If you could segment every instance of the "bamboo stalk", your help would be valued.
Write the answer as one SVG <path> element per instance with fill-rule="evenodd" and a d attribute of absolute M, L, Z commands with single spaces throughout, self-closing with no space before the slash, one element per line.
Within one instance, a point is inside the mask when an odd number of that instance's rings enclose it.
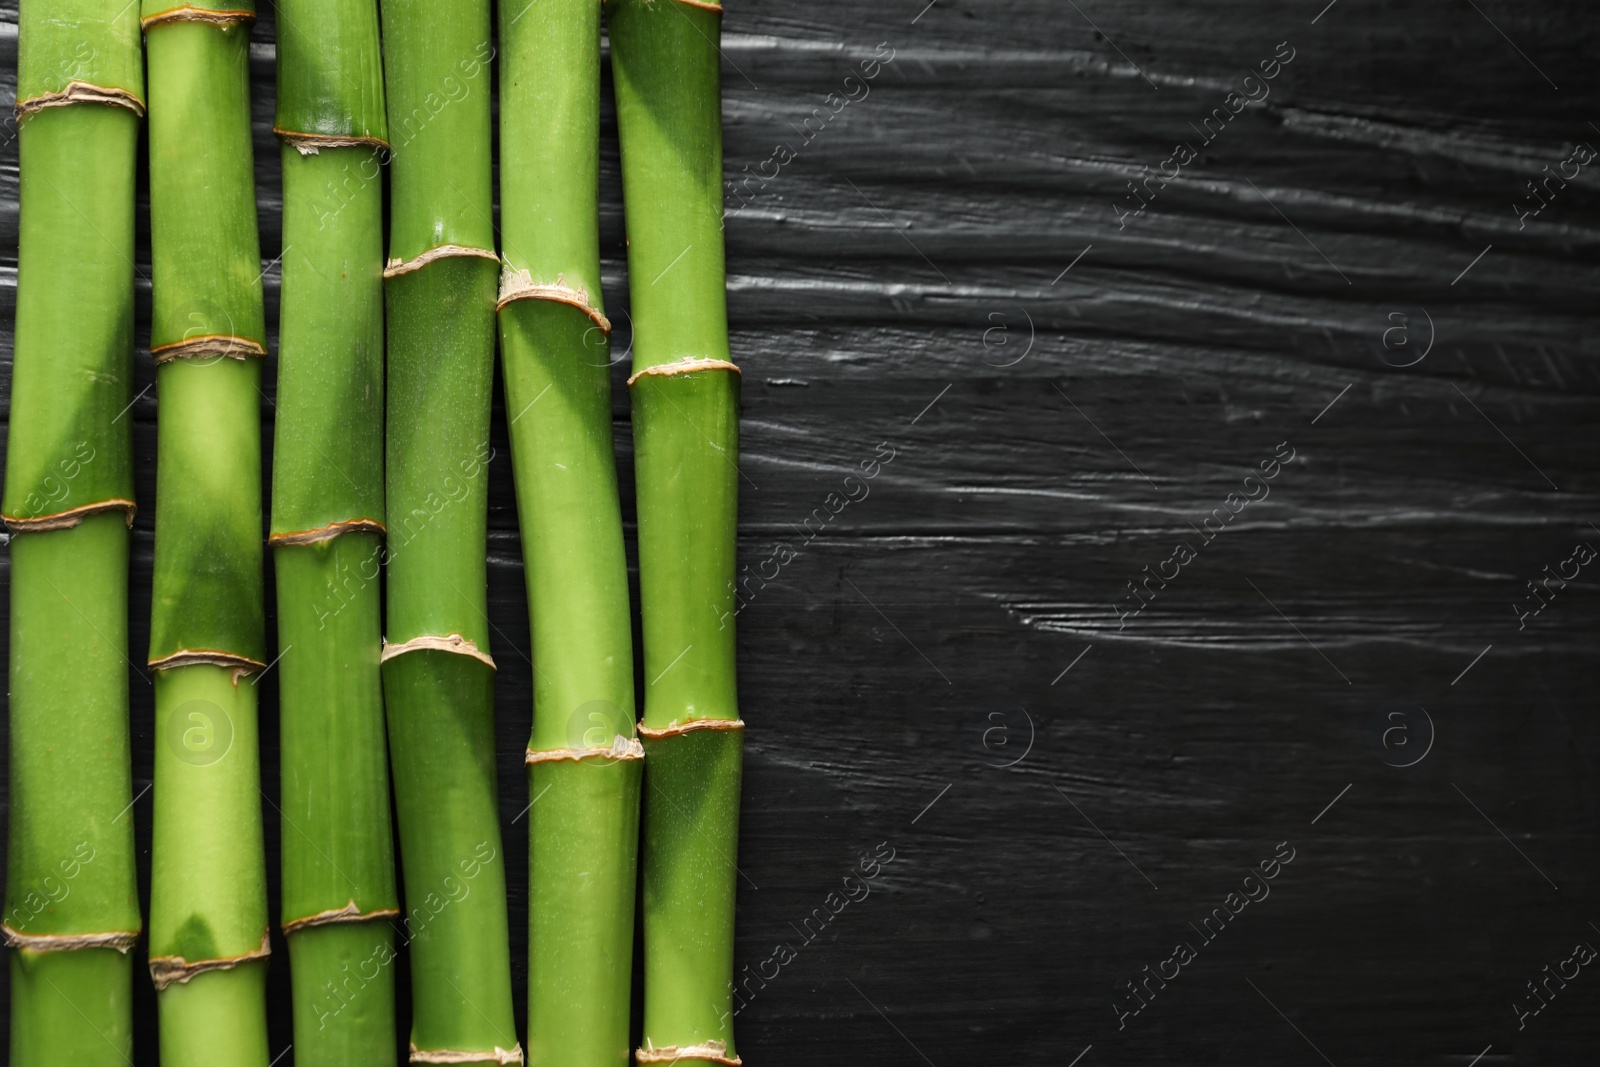
<path fill-rule="evenodd" d="M 721 7 L 696 0 L 612 0 L 607 12 L 617 104 L 629 251 L 630 296 L 634 328 L 632 399 L 646 690 L 641 735 L 647 753 L 642 834 L 645 1018 L 638 1064 L 680 1061 L 735 1064 L 731 991 L 737 837 L 743 725 L 737 714 L 733 612 L 738 476 L 738 369 L 729 361 L 722 231 L 722 167 L 718 49 Z"/>
<path fill-rule="evenodd" d="M 271 536 L 277 580 L 282 760 L 282 924 L 290 949 L 296 1062 L 304 1067 L 386 1067 L 394 1062 L 394 930 L 387 920 L 399 915 L 391 836 L 388 768 L 379 659 L 382 633 L 378 576 L 383 530 L 383 399 L 382 186 L 379 160 L 386 129 L 376 0 L 280 0 L 277 10 L 278 76 L 276 131 L 283 140 L 283 262 Z"/>
<path fill-rule="evenodd" d="M 501 180 L 504 257 L 499 320 L 536 673 L 533 726 L 527 752 L 529 800 L 529 933 L 528 1062 L 553 1067 L 625 1067 L 628 1061 L 640 775 L 643 751 L 635 737 L 629 595 L 612 438 L 607 321 L 601 308 L 598 236 L 600 9 L 592 0 L 553 0 L 522 10 L 501 8 Z"/>
<path fill-rule="evenodd" d="M 493 731 L 493 674 L 486 609 L 486 532 L 488 437 L 494 347 L 495 257 L 491 216 L 489 0 L 464 0 L 446 5 L 415 0 L 382 0 L 386 87 L 392 156 L 390 256 L 385 272 L 389 387 L 386 460 L 389 525 L 388 594 L 383 674 L 412 962 L 411 1062 L 522 1062 L 511 1002 L 504 866 L 496 803 Z"/>
<path fill-rule="evenodd" d="M 133 516 L 130 420 L 120 421 L 129 401 L 133 323 L 134 171 L 144 88 L 137 16 L 119 0 L 28 1 L 20 11 L 17 110 L 20 133 L 21 212 L 14 355 L 3 514 L 10 532 L 10 795 L 6 902 L 0 932 L 11 947 L 11 1063 L 23 1067 L 121 1064 L 132 1054 L 131 959 L 141 925 L 135 874 L 128 712 L 127 603 L 128 528 Z"/>
<path fill-rule="evenodd" d="M 267 918 L 257 739 L 257 689 L 244 677 L 264 666 L 259 414 L 260 359 L 265 350 L 248 97 L 250 4 L 202 7 L 143 0 L 143 19 L 149 63 L 153 314 L 151 344 L 159 394 L 156 538 L 150 664 L 156 672 L 156 740 L 150 967 L 158 993 L 162 1062 L 169 1067 L 222 1063 L 258 1067 L 268 1064 L 264 994 Z"/>

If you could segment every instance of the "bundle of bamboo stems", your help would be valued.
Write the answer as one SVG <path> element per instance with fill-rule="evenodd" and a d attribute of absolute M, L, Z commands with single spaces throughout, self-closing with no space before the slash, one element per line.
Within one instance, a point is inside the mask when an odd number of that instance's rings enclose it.
<path fill-rule="evenodd" d="M 501 345 L 537 683 L 526 763 L 529 821 L 528 1061 L 545 1066 L 625 1067 L 629 1060 L 635 878 L 643 870 L 645 1014 L 636 1063 L 740 1063 L 732 1036 L 732 942 L 743 725 L 737 710 L 732 619 L 737 493 L 739 370 L 729 359 L 723 255 L 718 5 L 700 0 L 612 0 L 608 9 L 627 216 L 634 335 L 633 406 L 646 693 L 637 730 L 627 568 L 611 427 L 609 325 L 599 292 L 600 7 L 584 0 L 548 0 L 501 16 L 502 254 L 493 225 L 489 0 L 282 0 L 277 6 L 277 115 L 283 182 L 282 296 L 272 524 L 281 671 L 283 931 L 290 947 L 296 1061 L 316 1067 L 394 1062 L 397 886 L 389 812 L 392 769 L 412 983 L 411 1063 L 523 1063 L 512 1007 L 504 863 L 497 803 L 486 572 L 487 465 L 496 325 Z M 5 937 L 14 947 L 13 1063 L 131 1063 L 128 951 L 138 936 L 127 731 L 126 582 L 132 470 L 126 414 L 132 327 L 133 165 L 144 95 L 139 28 L 148 48 L 154 354 L 160 403 L 152 641 L 157 733 L 150 950 L 165 1065 L 268 1065 L 264 980 L 268 947 L 255 676 L 268 664 L 263 609 L 259 399 L 265 333 L 248 108 L 250 0 L 143 0 L 139 20 L 118 0 L 27 0 L 21 22 L 22 220 L 15 376 L 4 514 L 12 533 L 12 831 Z M 72 907 L 33 908 L 35 882 L 75 878 Z M 388 261 L 382 254 L 382 161 L 391 171 Z"/>
<path fill-rule="evenodd" d="M 394 931 L 388 920 L 399 915 L 390 826 L 388 766 L 379 658 L 381 646 L 379 567 L 383 533 L 383 372 L 382 189 L 377 154 L 387 148 L 377 0 L 278 0 L 277 133 L 283 142 L 283 254 L 271 533 L 277 585 L 282 763 L 282 924 L 290 949 L 296 1063 L 313 1067 L 383 1067 L 394 1063 Z"/>
<path fill-rule="evenodd" d="M 22 208 L 5 496 L 0 508 L 11 533 L 10 686 L 11 791 L 7 891 L 0 932 L 13 949 L 10 1062 L 18 1067 L 121 1064 L 132 1054 L 131 950 L 141 929 L 135 877 L 128 711 L 127 614 L 128 530 L 133 518 L 130 398 L 133 320 L 134 168 L 145 93 L 137 14 L 121 0 L 27 1 L 20 13 L 17 121 L 20 126 Z"/>

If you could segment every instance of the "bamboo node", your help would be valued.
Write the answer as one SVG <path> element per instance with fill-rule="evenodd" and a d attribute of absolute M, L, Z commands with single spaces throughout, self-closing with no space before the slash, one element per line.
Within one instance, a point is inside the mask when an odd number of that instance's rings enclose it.
<path fill-rule="evenodd" d="M 36 952 L 71 951 L 94 948 L 111 948 L 125 955 L 138 943 L 139 931 L 126 931 L 69 935 L 51 934 L 26 934 L 0 923 L 0 942 L 13 948 Z"/>
<path fill-rule="evenodd" d="M 269 933 L 263 932 L 259 949 L 236 956 L 190 962 L 181 957 L 152 957 L 149 961 L 149 969 L 155 989 L 159 992 L 174 982 L 182 984 L 199 974 L 211 971 L 228 970 L 244 963 L 265 960 L 270 956 Z"/>
<path fill-rule="evenodd" d="M 529 270 L 514 270 L 507 264 L 503 264 L 496 307 L 497 313 L 513 302 L 526 299 L 537 299 L 567 304 L 584 312 L 604 334 L 609 335 L 613 327 L 606 316 L 590 303 L 588 292 L 582 287 L 574 289 L 566 285 L 564 274 L 558 274 L 556 281 L 550 284 L 535 283 Z"/>
<path fill-rule="evenodd" d="M 409 1049 L 410 1063 L 452 1064 L 481 1063 L 491 1062 L 503 1065 L 520 1064 L 524 1062 L 520 1043 L 514 1044 L 510 1050 L 495 1046 L 492 1052 L 481 1052 L 450 1050 L 421 1050 L 412 1042 Z"/>
<path fill-rule="evenodd" d="M 309 928 L 338 923 L 353 923 L 400 916 L 399 908 L 382 908 L 363 913 L 353 899 L 340 908 L 326 910 L 282 923 L 281 930 L 286 937 L 291 934 Z"/>
<path fill-rule="evenodd" d="M 195 7 L 185 4 L 171 9 L 141 18 L 141 29 L 148 32 L 152 27 L 169 22 L 193 21 L 207 23 L 226 28 L 238 23 L 253 23 L 256 19 L 256 12 L 244 10 L 215 10 Z"/>
<path fill-rule="evenodd" d="M 695 1045 L 653 1047 L 646 1038 L 646 1046 L 636 1049 L 635 1060 L 639 1065 L 672 1063 L 685 1060 L 713 1062 L 731 1067 L 742 1067 L 742 1060 L 736 1055 L 730 1055 L 725 1041 L 718 1039 L 710 1039 Z"/>
<path fill-rule="evenodd" d="M 67 529 L 77 526 L 84 519 L 105 511 L 124 510 L 128 527 L 132 528 L 136 507 L 132 500 L 115 498 L 81 506 L 62 512 L 37 517 L 3 516 L 6 526 L 15 534 Z"/>
<path fill-rule="evenodd" d="M 365 518 L 336 521 L 323 527 L 308 530 L 269 534 L 268 546 L 307 545 L 333 540 L 342 534 L 368 532 L 384 535 L 387 531 L 384 523 L 378 520 Z"/>
<path fill-rule="evenodd" d="M 430 263 L 443 259 L 460 257 L 489 259 L 498 262 L 500 257 L 492 251 L 476 247 L 452 244 L 444 244 L 429 249 L 411 260 L 404 260 L 393 258 L 387 260 L 382 276 L 387 279 L 419 270 Z"/>
<path fill-rule="evenodd" d="M 389 146 L 388 142 L 378 137 L 355 135 L 330 135 L 287 130 L 275 126 L 273 132 L 284 142 L 295 147 L 301 156 L 316 155 L 322 148 L 371 148 L 377 150 L 387 150 Z"/>
<path fill-rule="evenodd" d="M 742 372 L 736 364 L 725 360 L 689 357 L 672 362 L 659 364 L 639 370 L 627 379 L 627 385 L 631 387 L 637 381 L 644 376 L 665 376 L 711 370 L 728 370 L 742 376 Z"/>
<path fill-rule="evenodd" d="M 136 94 L 128 90 L 114 87 L 105 87 L 82 81 L 74 80 L 66 84 L 61 90 L 42 94 L 16 103 L 13 114 L 19 122 L 30 115 L 49 108 L 68 106 L 81 103 L 98 104 L 127 108 L 140 117 L 144 117 L 146 109 L 143 100 Z"/>
<path fill-rule="evenodd" d="M 723 9 L 719 3 L 706 2 L 706 0 L 675 0 L 678 2 L 690 7 L 715 13 L 719 15 L 723 14 Z"/>
<path fill-rule="evenodd" d="M 246 674 L 265 669 L 266 664 L 239 654 L 217 650 L 191 650 L 185 649 L 147 662 L 147 666 L 153 670 L 159 670 L 198 665 L 208 665 L 237 669 L 233 684 L 237 685 L 237 673 Z"/>
<path fill-rule="evenodd" d="M 637 739 L 616 735 L 609 747 L 562 748 L 547 750 L 536 750 L 528 748 L 525 755 L 525 764 L 530 765 L 541 762 L 567 760 L 578 761 L 588 758 L 602 758 L 609 761 L 628 760 L 642 760 L 645 755 L 642 745 Z"/>
<path fill-rule="evenodd" d="M 380 664 L 409 652 L 425 650 L 446 651 L 471 657 L 484 663 L 492 669 L 497 669 L 492 657 L 481 649 L 471 640 L 458 633 L 453 633 L 445 636 L 424 635 L 393 644 L 385 640 L 380 659 Z"/>
<path fill-rule="evenodd" d="M 187 359 L 220 356 L 243 360 L 250 358 L 263 358 L 267 355 L 266 348 L 260 342 L 247 338 L 230 335 L 207 335 L 151 348 L 151 354 L 157 366 L 172 360 L 183 358 Z"/>
<path fill-rule="evenodd" d="M 724 719 L 708 718 L 691 720 L 684 722 L 673 722 L 662 728 L 651 728 L 642 723 L 638 724 L 638 733 L 647 739 L 656 740 L 698 730 L 718 730 L 741 731 L 746 727 L 742 719 Z"/>

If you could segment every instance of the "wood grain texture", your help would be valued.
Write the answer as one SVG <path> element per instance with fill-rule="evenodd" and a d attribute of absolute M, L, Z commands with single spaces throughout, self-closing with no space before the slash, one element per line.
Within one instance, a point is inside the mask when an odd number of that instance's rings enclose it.
<path fill-rule="evenodd" d="M 1512 605 L 1586 538 L 1599 547 L 1600 191 L 1592 163 L 1523 228 L 1513 205 L 1581 141 L 1600 148 L 1596 23 L 1579 0 L 1383 2 L 953 0 L 793 5 L 730 4 L 723 47 L 728 180 L 756 193 L 727 222 L 732 349 L 745 368 L 741 561 L 760 574 L 738 618 L 747 741 L 738 963 L 771 976 L 779 942 L 794 950 L 737 1017 L 748 1064 L 1207 1064 L 1580 1064 L 1600 1041 L 1600 977 L 1586 968 L 1520 1029 L 1512 1004 L 1581 940 L 1600 945 L 1594 675 L 1600 584 L 1587 568 L 1521 629 Z M 514 960 L 520 960 L 526 898 L 522 768 L 532 674 L 503 411 L 497 408 L 491 473 L 490 598 Z M 616 329 L 616 423 L 630 541 L 632 473 L 624 386 L 629 327 L 615 133 L 607 89 L 602 176 L 604 279 Z M 1294 52 L 1260 103 L 1247 106 L 1125 227 L 1113 205 L 1163 160 L 1284 41 Z M 253 32 L 256 156 L 270 320 L 275 320 L 279 213 L 269 9 Z M 134 402 L 141 515 L 135 528 L 134 657 L 147 641 L 156 395 Z M 1295 859 L 1209 944 L 1193 929 L 1282 841 Z M 16 144 L 0 149 L 0 265 L 9 360 L 16 238 Z M 1285 441 L 1296 457 L 1208 544 L 1193 530 Z M 1114 1005 L 1182 940 L 1197 957 L 1120 1030 Z M 1196 556 L 1135 616 L 1126 589 L 1187 539 Z M 883 841 L 895 857 L 823 926 L 812 916 Z M 151 782 L 151 689 L 134 678 L 135 790 Z M 276 726 L 263 715 L 268 843 L 276 883 Z M 285 951 L 275 941 L 273 1054 L 290 1044 Z M 153 997 L 143 991 L 136 1062 L 156 1063 Z M 15 11 L 0 4 L 4 77 L 15 80 Z M 149 796 L 134 805 L 142 851 L 149 841 Z M 141 351 L 136 391 L 155 379 Z M 763 186 L 749 178 L 788 155 Z"/>

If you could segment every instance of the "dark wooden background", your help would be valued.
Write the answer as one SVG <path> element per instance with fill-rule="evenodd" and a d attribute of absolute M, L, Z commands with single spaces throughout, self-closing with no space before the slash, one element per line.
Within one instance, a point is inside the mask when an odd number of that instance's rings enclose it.
<path fill-rule="evenodd" d="M 1600 162 L 1592 163 L 1523 228 L 1513 204 L 1581 142 L 1600 148 L 1595 13 L 1585 2 L 1321 0 L 895 0 L 891 3 L 737 1 L 725 17 L 727 175 L 737 180 L 786 145 L 794 156 L 726 226 L 734 351 L 744 367 L 742 558 L 755 570 L 784 543 L 799 552 L 739 615 L 742 707 L 749 724 L 737 961 L 755 967 L 785 941 L 798 953 L 737 1017 L 746 1063 L 978 1064 L 1576 1064 L 1596 1061 L 1600 976 L 1588 968 L 1519 1031 L 1513 1002 L 1580 941 L 1600 945 L 1595 644 L 1600 628 L 1595 570 L 1586 570 L 1521 630 L 1512 605 L 1585 539 L 1599 547 Z M 516 951 L 525 937 L 524 773 L 531 667 L 503 410 L 497 398 L 489 548 L 502 802 Z M 1158 165 L 1282 41 L 1295 52 L 1262 104 L 1250 106 L 1124 229 L 1112 208 L 1145 164 Z M 271 9 L 254 30 L 257 179 L 265 261 L 279 252 Z M 157 396 L 136 402 L 140 514 L 135 532 L 134 655 L 147 641 Z M 622 214 L 608 87 L 603 174 L 605 277 L 621 356 L 628 347 Z M 1209 945 L 1191 929 L 1282 842 L 1295 860 Z M 1284 441 L 1296 456 L 1210 546 L 1191 530 Z M 1114 998 L 1181 940 L 1199 957 L 1120 1031 Z M 811 942 L 797 928 L 884 841 L 895 860 Z M 1118 623 L 1126 588 L 1184 538 L 1200 552 L 1143 612 Z M 15 278 L 16 144 L 0 153 L 6 358 Z M 801 526 L 885 442 L 895 458 L 810 541 Z M 151 689 L 134 680 L 135 790 L 151 782 Z M 282 942 L 272 970 L 273 1054 L 292 1043 Z M 632 538 L 630 434 L 619 363 L 615 422 Z M 138 1064 L 156 1064 L 153 996 L 139 979 Z M 265 789 L 277 795 L 276 724 L 264 715 Z M 14 79 L 15 5 L 3 4 L 4 77 Z M 895 56 L 865 82 L 845 79 L 888 48 Z M 150 834 L 148 794 L 135 806 L 142 853 Z M 277 818 L 267 807 L 269 861 L 276 881 Z M 154 381 L 142 351 L 134 389 Z"/>

